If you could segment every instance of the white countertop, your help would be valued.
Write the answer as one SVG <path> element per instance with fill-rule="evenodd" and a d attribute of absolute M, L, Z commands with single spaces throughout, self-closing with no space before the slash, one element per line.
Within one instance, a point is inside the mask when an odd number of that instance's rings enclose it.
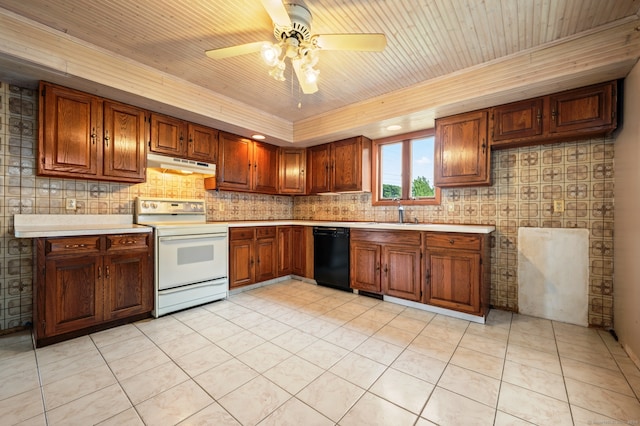
<path fill-rule="evenodd" d="M 133 233 L 147 233 L 152 231 L 152 227 L 134 224 L 132 215 L 75 215 L 53 214 L 40 214 L 28 215 L 20 214 L 14 216 L 15 236 L 19 238 L 28 238 L 106 234 Z M 217 222 L 226 224 L 230 227 L 271 226 L 299 225 L 308 226 L 349 227 L 347 228 L 402 230 L 488 234 L 495 231 L 495 226 L 484 225 L 412 223 L 344 222 L 296 220 L 267 220 L 263 221 Z"/>
<path fill-rule="evenodd" d="M 489 225 L 476 225 L 458 224 L 404 223 L 364 222 L 343 222 L 321 221 L 289 220 L 277 220 L 273 221 L 248 221 L 226 222 L 230 228 L 237 227 L 262 226 L 279 226 L 291 225 L 314 226 L 342 227 L 372 229 L 405 230 L 441 232 L 472 233 L 476 233 L 487 234 L 495 231 L 495 226 Z"/>
<path fill-rule="evenodd" d="M 104 234 L 137 233 L 147 233 L 152 232 L 152 228 L 146 226 L 134 224 L 132 215 L 75 215 L 53 214 L 37 214 L 31 215 L 19 214 L 14 216 L 15 237 L 20 238 L 57 237 Z"/>

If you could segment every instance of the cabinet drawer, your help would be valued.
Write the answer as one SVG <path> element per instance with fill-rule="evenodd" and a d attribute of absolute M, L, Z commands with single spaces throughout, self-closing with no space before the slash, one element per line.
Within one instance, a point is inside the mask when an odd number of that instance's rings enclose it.
<path fill-rule="evenodd" d="M 276 234 L 276 227 L 257 227 L 256 230 L 256 237 L 257 239 L 266 238 L 275 238 Z"/>
<path fill-rule="evenodd" d="M 427 248 L 437 247 L 446 248 L 476 250 L 480 250 L 481 244 L 481 238 L 480 236 L 465 234 L 441 233 L 426 233 L 426 244 Z"/>
<path fill-rule="evenodd" d="M 89 236 L 85 237 L 72 237 L 50 238 L 46 239 L 45 248 L 45 255 L 56 255 L 84 253 L 96 253 L 100 252 L 100 236 Z"/>
<path fill-rule="evenodd" d="M 244 227 L 240 228 L 229 228 L 229 237 L 230 241 L 250 239 L 254 239 L 254 228 L 250 227 Z"/>
<path fill-rule="evenodd" d="M 373 242 L 383 244 L 401 244 L 411 246 L 420 246 L 421 242 L 421 233 L 414 231 L 400 231 L 378 230 L 351 229 L 350 240 Z"/>
<path fill-rule="evenodd" d="M 144 248 L 145 249 L 149 247 L 148 239 L 150 234 L 129 234 L 111 235 L 107 235 L 107 242 L 106 246 L 108 251 L 128 250 Z"/>

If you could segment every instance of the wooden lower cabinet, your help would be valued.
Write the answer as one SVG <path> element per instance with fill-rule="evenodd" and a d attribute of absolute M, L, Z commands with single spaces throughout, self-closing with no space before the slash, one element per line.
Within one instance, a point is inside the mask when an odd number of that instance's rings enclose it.
<path fill-rule="evenodd" d="M 416 246 L 394 245 L 384 245 L 382 252 L 383 265 L 382 268 L 382 290 L 384 294 L 391 296 L 414 301 L 421 301 L 422 295 L 420 258 L 421 260 L 421 248 Z"/>
<path fill-rule="evenodd" d="M 412 231 L 396 231 L 351 229 L 350 261 L 350 283 L 352 288 L 364 291 L 389 295 L 415 301 L 420 301 L 422 296 L 420 275 L 421 241 L 421 233 Z"/>
<path fill-rule="evenodd" d="M 277 257 L 276 226 L 267 226 L 265 227 L 253 227 L 231 228 L 229 232 L 230 238 L 229 266 L 230 288 L 235 288 L 271 279 L 276 277 L 278 266 Z"/>
<path fill-rule="evenodd" d="M 484 315 L 488 309 L 489 286 L 489 255 L 488 235 L 482 234 L 425 233 L 425 291 L 423 301 L 428 304 L 476 315 Z"/>
<path fill-rule="evenodd" d="M 291 275 L 293 268 L 293 257 L 294 253 L 293 246 L 293 226 L 277 226 L 278 252 L 278 264 L 277 275 L 280 276 Z"/>
<path fill-rule="evenodd" d="M 37 275 L 34 299 L 34 335 L 37 347 L 103 328 L 119 320 L 135 319 L 148 316 L 153 308 L 153 270 L 152 265 L 153 245 L 151 233 L 103 235 L 75 237 L 36 238 Z"/>

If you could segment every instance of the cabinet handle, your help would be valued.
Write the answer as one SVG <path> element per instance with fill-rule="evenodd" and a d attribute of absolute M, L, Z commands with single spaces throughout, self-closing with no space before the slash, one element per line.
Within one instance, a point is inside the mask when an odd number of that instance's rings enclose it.
<path fill-rule="evenodd" d="M 86 244 L 69 244 L 65 245 L 66 250 L 67 249 L 80 248 L 85 248 L 86 246 Z"/>
<path fill-rule="evenodd" d="M 553 121 L 555 122 L 556 120 L 557 112 L 554 108 L 554 110 L 552 110 L 551 116 Z"/>
<path fill-rule="evenodd" d="M 102 269 L 99 265 L 98 270 L 98 279 L 101 279 L 102 277 Z"/>
<path fill-rule="evenodd" d="M 128 239 L 121 242 L 126 245 L 131 245 L 136 243 L 136 240 L 130 239 Z"/>
<path fill-rule="evenodd" d="M 90 136 L 91 137 L 92 143 L 93 144 L 95 145 L 96 137 L 97 137 L 95 128 L 96 127 L 92 128 L 92 132 Z"/>
<path fill-rule="evenodd" d="M 482 154 L 485 154 L 486 146 L 486 144 L 484 140 L 482 142 L 481 148 L 482 146 Z"/>
<path fill-rule="evenodd" d="M 108 147 L 110 138 L 109 137 L 109 133 L 107 129 L 105 132 L 105 139 L 104 137 L 105 142 L 105 146 Z"/>
<path fill-rule="evenodd" d="M 386 264 L 385 263 L 384 270 L 385 276 L 388 272 L 388 265 Z"/>
<path fill-rule="evenodd" d="M 376 264 L 375 270 L 378 271 L 380 270 L 380 265 L 381 264 L 377 263 Z"/>
<path fill-rule="evenodd" d="M 453 239 L 450 239 L 449 242 L 452 246 L 455 242 Z"/>
<path fill-rule="evenodd" d="M 250 260 L 250 266 L 253 267 L 254 265 L 254 260 L 252 257 Z"/>
<path fill-rule="evenodd" d="M 301 175 L 304 175 L 304 169 L 301 169 L 300 172 Z"/>
<path fill-rule="evenodd" d="M 251 164 L 249 161 L 248 166 L 249 170 L 251 168 Z"/>
<path fill-rule="evenodd" d="M 110 271 L 109 266 L 106 266 L 105 271 L 105 277 L 106 279 L 110 279 Z"/>
<path fill-rule="evenodd" d="M 257 259 L 257 263 L 259 266 L 260 262 L 260 258 Z"/>
<path fill-rule="evenodd" d="M 425 276 L 425 282 L 428 284 L 430 281 L 431 276 L 430 274 L 430 270 L 427 270 Z"/>

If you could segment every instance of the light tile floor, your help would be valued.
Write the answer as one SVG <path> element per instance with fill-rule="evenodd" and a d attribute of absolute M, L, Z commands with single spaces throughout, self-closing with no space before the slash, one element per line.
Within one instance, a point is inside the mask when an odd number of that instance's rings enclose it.
<path fill-rule="evenodd" d="M 485 326 L 292 280 L 232 295 L 229 299 L 152 320 L 140 321 L 33 351 L 28 333 L 15 333 L 0 338 L 0 424 L 41 425 L 208 425 L 450 425 L 551 425 L 638 424 L 640 420 L 640 372 L 607 332 L 493 310 Z"/>

